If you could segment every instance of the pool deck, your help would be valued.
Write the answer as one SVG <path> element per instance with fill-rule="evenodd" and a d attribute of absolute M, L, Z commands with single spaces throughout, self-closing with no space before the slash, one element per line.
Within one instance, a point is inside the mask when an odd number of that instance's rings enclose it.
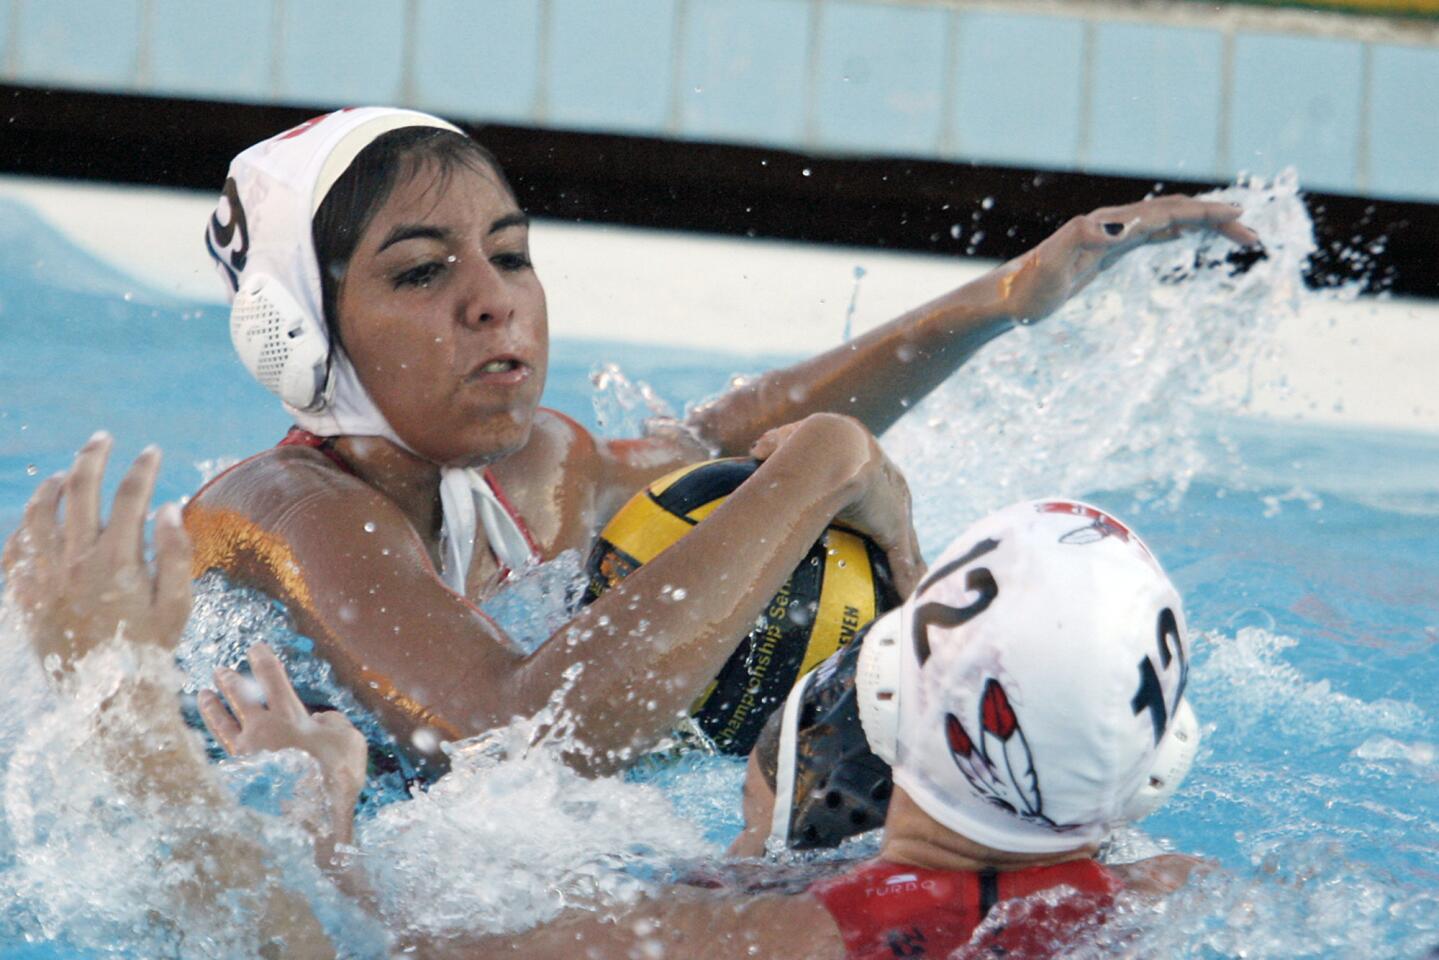
<path fill-rule="evenodd" d="M 745 355 L 809 353 L 839 344 L 855 286 L 856 266 L 864 269 L 852 320 L 856 334 L 978 275 L 991 263 L 913 254 L 710 237 L 636 229 L 538 221 L 532 229 L 532 252 L 546 283 L 552 336 L 645 342 L 734 354 L 739 368 Z M 1315 298 L 1279 327 L 1273 347 L 1243 376 L 1237 373 L 1220 386 L 1220 394 L 1239 395 L 1251 383 L 1258 385 L 1247 407 L 1251 414 L 1276 420 L 1439 432 L 1439 392 L 1433 389 L 1434 370 L 1439 369 L 1439 302 L 1401 299 L 1340 302 Z M 0 196 L 24 200 L 76 244 L 134 277 L 142 287 L 188 301 L 216 302 L 219 282 L 199 239 L 214 198 L 191 192 L 0 177 Z"/>

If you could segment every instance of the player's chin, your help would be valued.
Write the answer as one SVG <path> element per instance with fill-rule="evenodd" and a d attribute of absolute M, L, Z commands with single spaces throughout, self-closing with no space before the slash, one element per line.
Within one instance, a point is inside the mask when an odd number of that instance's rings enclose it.
<path fill-rule="evenodd" d="M 520 451 L 528 443 L 533 429 L 535 410 L 533 404 L 498 412 L 490 411 L 467 420 L 462 430 L 457 431 L 442 461 L 448 465 L 480 467 Z"/>

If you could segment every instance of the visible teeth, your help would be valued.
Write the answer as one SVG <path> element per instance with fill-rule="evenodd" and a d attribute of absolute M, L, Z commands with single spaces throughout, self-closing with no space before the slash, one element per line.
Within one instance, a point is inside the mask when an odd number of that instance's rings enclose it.
<path fill-rule="evenodd" d="M 506 372 L 512 369 L 514 365 L 514 361 L 502 360 L 496 360 L 487 363 L 481 367 L 481 372 L 486 373 L 491 373 Z"/>

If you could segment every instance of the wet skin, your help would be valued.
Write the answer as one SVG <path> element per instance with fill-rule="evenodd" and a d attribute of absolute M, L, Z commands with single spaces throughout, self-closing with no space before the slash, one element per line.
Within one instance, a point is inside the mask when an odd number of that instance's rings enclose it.
<path fill-rule="evenodd" d="M 219 478 L 188 504 L 185 523 L 196 543 L 195 574 L 216 568 L 283 601 L 343 682 L 405 743 L 422 726 L 450 739 L 471 735 L 541 708 L 562 684 L 589 769 L 610 769 L 663 735 L 725 661 L 759 611 L 835 515 L 873 536 L 889 556 L 902 591 L 922 572 L 903 479 L 869 433 L 882 430 L 986 343 L 1021 319 L 1041 318 L 1126 249 L 1187 227 L 1216 229 L 1243 243 L 1252 238 L 1232 208 L 1177 197 L 1109 209 L 1075 219 L 1029 254 L 830 353 L 767 375 L 696 410 L 685 430 L 675 423 L 639 440 L 601 441 L 561 414 L 537 408 L 548 358 L 544 292 L 527 254 L 528 229 L 513 198 L 490 172 L 458 168 L 445 178 L 425 166 L 397 186 L 362 235 L 337 295 L 340 338 L 379 408 L 419 457 L 379 438 L 339 437 L 334 448 L 355 471 L 351 476 L 315 450 L 291 447 L 266 451 Z M 477 548 L 463 598 L 448 591 L 436 575 L 441 517 L 438 490 L 440 464 L 489 464 L 549 560 L 568 548 L 586 552 L 603 522 L 648 481 L 710 453 L 744 454 L 759 440 L 763 466 L 711 519 L 578 616 L 549 643 L 525 658 L 474 605 L 500 588 L 498 561 Z M 665 587 L 686 589 L 685 603 L 664 601 Z"/>

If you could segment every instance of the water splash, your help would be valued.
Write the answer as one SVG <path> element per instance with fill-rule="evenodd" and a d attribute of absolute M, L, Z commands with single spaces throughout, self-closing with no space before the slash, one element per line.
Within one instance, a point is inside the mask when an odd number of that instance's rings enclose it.
<path fill-rule="evenodd" d="M 594 388 L 593 405 L 596 422 L 602 434 L 612 437 L 638 437 L 643 435 L 648 422 L 657 419 L 673 419 L 675 415 L 670 405 L 645 381 L 631 381 L 616 363 L 605 363 L 597 366 L 590 376 Z"/>
<path fill-rule="evenodd" d="M 175 654 L 183 676 L 182 697 L 191 726 L 202 729 L 193 696 L 203 689 L 214 689 L 213 673 L 219 666 L 244 671 L 249 648 L 260 641 L 269 644 L 281 659 L 301 699 L 307 704 L 341 710 L 365 736 L 375 755 L 386 762 L 372 772 L 362 797 L 364 810 L 409 798 L 408 782 L 420 774 L 408 765 L 394 738 L 334 675 L 327 661 L 314 655 L 313 641 L 297 632 L 285 608 L 257 590 L 231 585 L 219 571 L 208 572 L 195 582 L 193 610 Z M 224 755 L 217 744 L 207 744 L 216 759 Z"/>
<path fill-rule="evenodd" d="M 718 854 L 719 850 L 654 787 L 612 779 L 582 779 L 561 762 L 555 749 L 527 749 L 535 728 L 523 722 L 504 734 L 508 748 L 497 755 L 488 739 L 453 750 L 451 774 L 411 802 L 387 807 L 361 828 L 358 840 L 392 923 L 431 935 L 451 934 L 459 930 L 500 931 L 528 927 L 565 909 L 626 902 L 653 888 L 654 881 L 669 877 L 676 861 Z"/>
<path fill-rule="evenodd" d="M 1314 247 L 1311 223 L 1292 174 L 1271 182 L 1251 182 L 1212 193 L 1209 198 L 1242 204 L 1244 221 L 1262 235 L 1268 257 L 1242 273 L 1225 260 L 1234 245 L 1214 234 L 1188 234 L 1172 242 L 1133 250 L 1045 323 L 1015 330 L 991 343 L 886 436 L 886 446 L 913 481 L 917 528 L 924 531 L 926 548 L 942 544 L 978 515 L 1022 498 L 1132 487 L 1137 501 L 1177 502 L 1198 472 L 1209 463 L 1204 442 L 1219 374 L 1248 366 L 1268 345 L 1280 319 L 1294 314 L 1305 297 L 1301 269 Z"/>
<path fill-rule="evenodd" d="M 852 338 L 853 322 L 857 306 L 861 283 L 866 274 L 866 270 L 863 266 L 857 265 L 853 269 L 853 285 L 850 299 L 846 309 L 844 325 L 842 333 L 842 342 L 847 343 Z"/>
<path fill-rule="evenodd" d="M 1427 957 L 1439 941 L 1439 896 L 1431 889 L 1398 887 L 1347 859 L 1342 846 L 1318 839 L 1288 847 L 1282 855 L 1262 858 L 1253 872 L 1216 871 L 1199 877 L 1178 893 L 1159 902 L 1124 897 L 1113 919 L 1093 938 L 1059 954 L 1074 960 L 1097 960 L 1118 955 L 1203 960 L 1242 957 L 1252 960 L 1304 957 L 1359 958 L 1381 957 Z"/>
<path fill-rule="evenodd" d="M 123 790 L 116 786 L 114 742 L 130 741 L 144 751 L 160 746 L 146 717 L 149 701 L 135 701 L 129 678 L 145 677 L 160 685 L 179 685 L 168 655 L 123 644 L 104 644 L 80 661 L 61 692 L 54 692 L 34 664 L 11 616 L 0 623 L 0 648 L 14 704 L 23 706 L 23 732 L 10 729 L 3 772 L 3 847 L 0 852 L 0 936 L 7 942 L 55 943 L 88 956 L 225 957 L 259 955 L 251 897 L 243 894 L 197 903 L 190 894 L 196 884 L 195 865 L 175 853 L 206 837 L 261 843 L 290 893 L 307 898 L 338 943 L 357 935 L 346 955 L 377 956 L 384 937 L 318 873 L 308 836 L 286 819 Z M 267 758 L 262 767 L 275 786 L 268 796 L 295 798 L 296 758 Z M 234 769 L 226 782 L 254 798 L 258 764 Z M 110 739 L 95 736 L 96 719 L 103 702 Z"/>
<path fill-rule="evenodd" d="M 521 650 L 531 653 L 574 616 L 587 584 L 587 576 L 583 560 L 577 550 L 565 550 L 551 560 L 516 573 L 503 590 L 481 603 L 481 607 Z"/>
<path fill-rule="evenodd" d="M 1310 680 L 1282 654 L 1299 646 L 1300 640 L 1257 627 L 1244 627 L 1231 637 L 1215 632 L 1204 634 L 1199 641 L 1205 652 L 1205 669 L 1198 690 L 1207 702 L 1212 702 L 1231 733 L 1238 735 L 1259 726 L 1315 742 L 1352 737 L 1363 731 L 1392 734 L 1412 733 L 1423 729 L 1428 719 L 1422 709 L 1413 703 L 1384 699 L 1367 702 L 1335 689 L 1328 680 Z"/>

